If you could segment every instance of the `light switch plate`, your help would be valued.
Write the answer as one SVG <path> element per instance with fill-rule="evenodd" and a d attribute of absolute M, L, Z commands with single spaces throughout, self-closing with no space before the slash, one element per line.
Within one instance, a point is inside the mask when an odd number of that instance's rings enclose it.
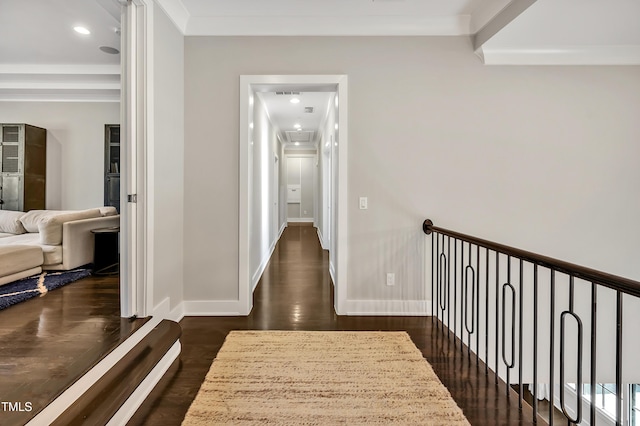
<path fill-rule="evenodd" d="M 360 197 L 359 200 L 359 208 L 363 210 L 367 209 L 368 207 L 368 201 L 367 197 Z"/>

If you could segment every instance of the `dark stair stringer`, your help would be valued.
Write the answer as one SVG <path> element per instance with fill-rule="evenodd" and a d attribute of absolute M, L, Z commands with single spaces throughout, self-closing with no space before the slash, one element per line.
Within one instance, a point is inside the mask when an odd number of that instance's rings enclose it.
<path fill-rule="evenodd" d="M 130 351 L 99 379 L 79 398 L 56 419 L 50 424 L 54 426 L 89 425 L 103 425 L 107 423 L 175 343 L 181 337 L 181 329 L 178 323 L 168 320 L 163 320 Z"/>

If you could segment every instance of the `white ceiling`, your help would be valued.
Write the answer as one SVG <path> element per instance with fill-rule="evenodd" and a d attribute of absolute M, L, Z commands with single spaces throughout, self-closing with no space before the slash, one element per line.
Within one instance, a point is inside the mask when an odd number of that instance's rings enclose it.
<path fill-rule="evenodd" d="M 102 46 L 120 49 L 121 38 L 118 32 L 120 28 L 120 6 L 117 0 L 0 0 L 0 100 L 58 101 L 62 100 L 119 101 L 120 79 L 120 54 L 107 54 L 99 49 Z M 91 31 L 91 35 L 80 35 L 73 30 L 73 26 L 84 26 Z"/>
<path fill-rule="evenodd" d="M 120 61 L 119 55 L 107 54 L 99 50 L 100 45 L 120 49 L 120 36 L 116 32 L 120 27 L 119 4 L 114 0 L 1 0 L 0 11 L 0 64 L 84 64 L 117 65 Z M 90 30 L 91 34 L 86 36 L 78 34 L 73 30 L 73 26 L 84 26 Z"/>
<path fill-rule="evenodd" d="M 258 0 L 155 0 L 185 35 L 432 35 L 438 36 L 468 35 L 474 38 L 478 54 L 486 64 L 581 64 L 640 65 L 640 0 Z M 77 100 L 118 101 L 120 55 L 109 55 L 99 50 L 100 46 L 119 47 L 120 37 L 115 30 L 119 27 L 119 0 L 0 0 L 0 100 Z M 92 32 L 88 37 L 74 33 L 72 27 L 79 24 L 87 26 Z"/>
<path fill-rule="evenodd" d="M 181 0 L 187 14 L 185 33 L 191 35 L 369 35 L 373 34 L 434 35 L 465 35 L 474 33 L 507 4 L 509 0 L 308 0 Z M 175 3 L 180 0 L 165 0 L 163 4 Z"/>
<path fill-rule="evenodd" d="M 286 93 L 297 91 L 298 95 L 278 94 L 274 90 L 259 92 L 258 96 L 265 105 L 270 119 L 278 132 L 281 141 L 289 145 L 298 141 L 300 149 L 312 147 L 316 144 L 321 133 L 319 130 L 327 115 L 329 104 L 333 99 L 334 93 L 323 91 L 300 91 L 296 88 L 289 88 Z M 299 99 L 300 103 L 294 104 L 289 101 L 293 98 Z M 313 108 L 313 113 L 305 112 L 305 108 Z M 295 127 L 296 123 L 300 125 L 300 131 Z"/>

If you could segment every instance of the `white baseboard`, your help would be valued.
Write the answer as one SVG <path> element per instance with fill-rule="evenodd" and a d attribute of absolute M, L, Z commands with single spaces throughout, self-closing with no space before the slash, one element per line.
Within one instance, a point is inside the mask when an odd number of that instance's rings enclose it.
<path fill-rule="evenodd" d="M 346 300 L 345 305 L 345 309 L 346 315 L 357 316 L 430 316 L 430 302 L 425 300 Z"/>
<path fill-rule="evenodd" d="M 326 244 L 322 233 L 319 227 L 316 227 L 320 243 L 323 250 L 328 250 L 327 244 Z"/>
<path fill-rule="evenodd" d="M 160 318 L 153 317 L 99 362 L 90 370 L 68 388 L 52 402 L 27 423 L 28 426 L 43 426 L 51 424 L 52 420 L 57 418 L 68 408 L 123 357 L 131 350 L 149 333 L 161 322 Z"/>
<path fill-rule="evenodd" d="M 255 272 L 252 276 L 251 283 L 251 292 L 255 291 L 255 289 L 270 260 L 272 256 L 276 246 L 279 239 L 279 235 L 278 238 L 273 241 L 269 248 L 267 255 L 263 258 L 260 264 Z"/>
<path fill-rule="evenodd" d="M 288 218 L 287 221 L 291 223 L 312 223 L 314 222 L 314 218 Z"/>
<path fill-rule="evenodd" d="M 283 232 L 286 227 L 286 223 L 283 223 L 276 238 L 272 243 L 269 249 L 268 255 L 264 258 L 262 260 L 256 271 L 253 275 L 251 280 L 252 292 L 254 291 L 272 256 L 274 251 L 277 244 L 280 239 Z"/>
<path fill-rule="evenodd" d="M 239 300 L 200 300 L 196 301 L 183 301 L 183 310 L 184 316 L 247 316 L 241 313 L 242 312 L 241 305 Z"/>
<path fill-rule="evenodd" d="M 181 345 L 178 339 L 164 356 L 156 365 L 135 390 L 134 392 L 107 423 L 107 426 L 116 426 L 125 425 L 131 418 L 144 401 L 180 354 L 181 350 Z"/>
<path fill-rule="evenodd" d="M 166 319 L 178 322 L 184 317 L 184 311 L 183 302 L 180 303 L 172 309 L 171 308 L 170 298 L 168 297 L 154 307 L 152 316 L 155 318 Z"/>
<path fill-rule="evenodd" d="M 334 287 L 336 282 L 335 275 L 336 277 L 335 271 L 335 267 L 334 265 L 330 260 L 329 265 L 329 271 L 333 286 L 334 284 Z"/>

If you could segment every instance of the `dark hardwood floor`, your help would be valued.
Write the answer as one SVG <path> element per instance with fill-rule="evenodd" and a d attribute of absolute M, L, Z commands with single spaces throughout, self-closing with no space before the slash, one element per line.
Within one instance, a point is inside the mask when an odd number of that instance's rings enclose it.
<path fill-rule="evenodd" d="M 91 276 L 47 293 L 43 296 L 29 300 L 0 311 L 0 402 L 21 403 L 21 411 L 9 411 L 8 405 L 0 406 L 0 425 L 22 425 L 40 411 L 95 364 L 143 324 L 145 320 L 132 321 L 120 318 L 119 281 L 117 276 L 105 277 Z M 27 402 L 31 406 L 32 410 L 27 410 Z"/>
<path fill-rule="evenodd" d="M 510 390 L 509 398 L 505 397 L 506 389 L 504 384 L 495 385 L 493 374 L 485 375 L 484 364 L 476 364 L 475 357 L 467 357 L 466 351 L 461 350 L 459 342 L 442 333 L 438 323 L 427 317 L 348 317 L 334 315 L 332 286 L 328 270 L 328 254 L 320 248 L 315 227 L 291 226 L 286 229 L 254 294 L 254 309 L 248 317 L 186 317 L 180 323 L 183 330 L 181 355 L 131 420 L 129 425 L 180 425 L 211 364 L 229 331 L 241 329 L 318 330 L 406 330 L 462 409 L 472 425 L 533 425 L 531 410 L 527 404 L 520 411 L 516 393 Z"/>

